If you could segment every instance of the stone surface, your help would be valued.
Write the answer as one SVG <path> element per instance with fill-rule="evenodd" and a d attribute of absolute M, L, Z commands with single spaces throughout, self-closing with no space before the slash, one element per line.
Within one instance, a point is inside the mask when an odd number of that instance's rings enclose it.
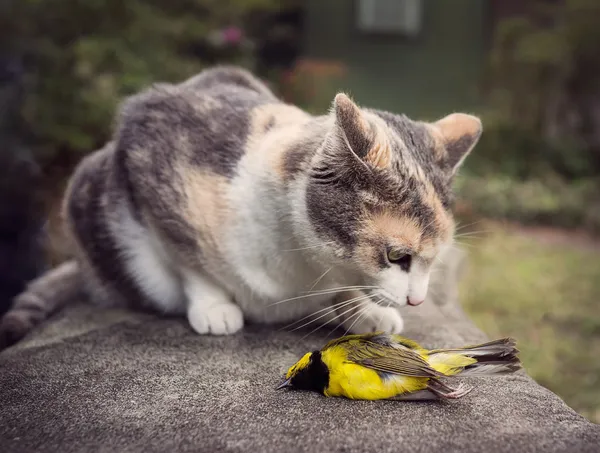
<path fill-rule="evenodd" d="M 306 332 L 285 332 L 273 327 L 248 326 L 237 335 L 226 337 L 197 336 L 182 319 L 162 319 L 154 316 L 118 310 L 99 310 L 83 304 L 64 310 L 22 342 L 0 353 L 0 452 L 221 452 L 447 452 L 600 452 L 600 427 L 585 420 L 552 394 L 523 373 L 509 376 L 464 379 L 476 389 L 461 400 L 445 402 L 370 402 L 328 398 L 312 393 L 274 390 L 285 370 L 306 352 L 317 348 L 337 334 L 324 330 L 304 339 Z M 423 306 L 405 308 L 406 335 L 430 347 L 459 346 L 487 339 L 465 316 L 456 301 L 456 283 L 462 270 L 462 254 L 444 257 L 446 268 L 437 272 L 429 300 Z"/>
<path fill-rule="evenodd" d="M 180 319 L 164 319 L 123 311 L 99 311 L 84 305 L 69 308 L 25 341 L 0 354 L 0 451 L 5 452 L 144 452 L 228 451 L 233 452 L 299 452 L 303 451 L 338 452 L 450 452 L 454 451 L 475 452 L 600 452 L 600 426 L 593 425 L 575 413 L 556 396 L 524 375 L 468 379 L 477 388 L 462 400 L 434 403 L 369 402 L 325 398 L 311 393 L 273 390 L 283 373 L 302 353 L 320 346 L 329 332 L 302 339 L 304 332 L 278 332 L 272 328 L 249 326 L 233 337 L 197 336 Z M 406 310 L 407 335 L 429 346 L 461 345 L 486 339 L 452 303 L 441 306 L 431 303 Z"/>

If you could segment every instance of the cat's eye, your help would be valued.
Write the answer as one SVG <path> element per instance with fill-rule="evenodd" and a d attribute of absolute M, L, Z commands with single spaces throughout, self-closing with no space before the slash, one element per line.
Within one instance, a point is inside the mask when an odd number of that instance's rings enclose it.
<path fill-rule="evenodd" d="M 390 263 L 400 265 L 405 271 L 410 267 L 411 259 L 412 259 L 411 255 L 402 250 L 398 249 L 389 249 L 387 253 L 387 257 Z"/>

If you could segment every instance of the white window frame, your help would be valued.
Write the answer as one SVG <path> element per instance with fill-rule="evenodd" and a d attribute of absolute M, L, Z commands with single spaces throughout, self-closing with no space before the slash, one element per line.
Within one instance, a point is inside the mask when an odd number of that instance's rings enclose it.
<path fill-rule="evenodd" d="M 424 0 L 356 0 L 356 15 L 355 19 L 358 30 L 364 33 L 377 34 L 392 34 L 403 35 L 413 37 L 418 35 L 422 29 Z M 398 16 L 390 18 L 382 16 L 378 18 L 378 9 L 385 8 L 386 4 L 389 9 L 398 8 Z"/>

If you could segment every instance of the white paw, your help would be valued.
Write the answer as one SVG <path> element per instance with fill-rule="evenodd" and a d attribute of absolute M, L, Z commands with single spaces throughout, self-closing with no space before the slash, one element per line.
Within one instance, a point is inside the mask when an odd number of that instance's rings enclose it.
<path fill-rule="evenodd" d="M 402 332 L 404 325 L 403 319 L 397 309 L 393 307 L 384 307 L 371 302 L 363 315 L 353 325 L 351 324 L 355 321 L 351 319 L 345 323 L 345 327 L 350 329 L 350 333 L 359 334 L 380 331 L 393 334 L 398 334 Z"/>
<path fill-rule="evenodd" d="M 230 303 L 220 303 L 209 306 L 202 304 L 192 305 L 188 311 L 188 320 L 192 328 L 199 334 L 228 335 L 232 334 L 240 330 L 243 326 L 243 315 L 241 310 L 237 305 Z"/>

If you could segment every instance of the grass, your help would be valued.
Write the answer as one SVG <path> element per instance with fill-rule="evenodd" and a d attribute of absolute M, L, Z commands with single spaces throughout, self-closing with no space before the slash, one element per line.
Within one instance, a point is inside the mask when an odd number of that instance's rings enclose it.
<path fill-rule="evenodd" d="M 461 288 L 463 305 L 477 325 L 491 337 L 510 335 L 518 340 L 524 366 L 536 381 L 559 395 L 573 408 L 592 421 L 600 424 L 600 248 L 541 241 L 531 236 L 497 227 L 484 236 L 469 242 L 470 264 Z"/>

